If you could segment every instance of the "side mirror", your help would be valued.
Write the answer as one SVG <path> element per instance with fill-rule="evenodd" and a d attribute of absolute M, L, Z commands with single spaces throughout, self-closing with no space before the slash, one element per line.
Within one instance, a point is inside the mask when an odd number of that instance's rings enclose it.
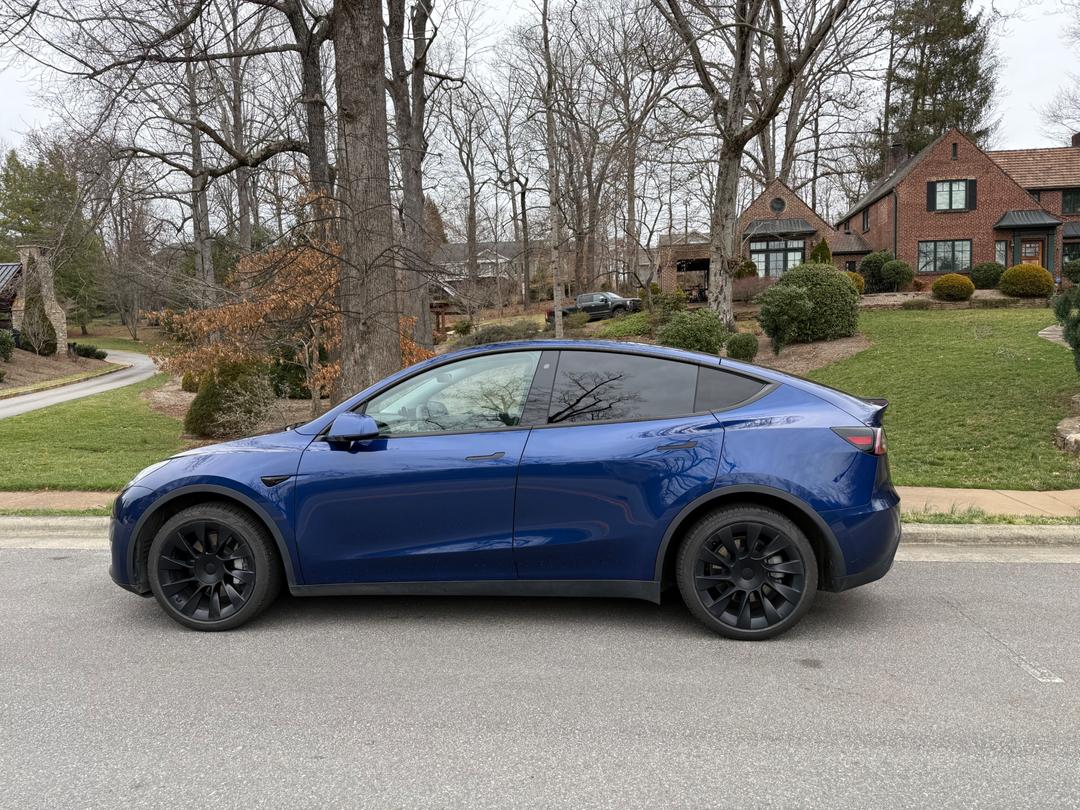
<path fill-rule="evenodd" d="M 379 428 L 375 420 L 368 415 L 347 411 L 336 417 L 330 428 L 327 438 L 329 442 L 348 442 L 365 440 L 377 438 L 380 433 Z"/>

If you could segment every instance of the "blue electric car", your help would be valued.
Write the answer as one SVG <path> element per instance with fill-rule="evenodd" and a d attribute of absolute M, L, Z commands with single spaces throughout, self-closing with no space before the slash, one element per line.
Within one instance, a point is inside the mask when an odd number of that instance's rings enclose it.
<path fill-rule="evenodd" d="M 408 368 L 370 387 L 314 421 L 282 432 L 190 450 L 141 471 L 118 497 L 111 522 L 112 578 L 123 588 L 155 598 L 172 619 L 198 630 L 224 630 L 247 622 L 269 606 L 284 582 L 294 595 L 353 594 L 499 594 L 628 597 L 659 602 L 666 585 L 675 584 L 692 613 L 715 632 L 737 639 L 762 639 L 786 631 L 806 613 L 818 589 L 839 591 L 877 580 L 889 570 L 900 538 L 899 500 L 890 480 L 882 422 L 885 401 L 863 400 L 769 369 L 681 350 L 621 343 L 544 340 L 491 345 L 454 352 Z"/>

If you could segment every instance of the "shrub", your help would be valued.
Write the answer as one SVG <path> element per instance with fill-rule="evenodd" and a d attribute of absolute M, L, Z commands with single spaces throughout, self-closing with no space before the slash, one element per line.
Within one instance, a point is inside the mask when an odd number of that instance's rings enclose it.
<path fill-rule="evenodd" d="M 695 310 L 675 313 L 658 331 L 657 338 L 659 343 L 666 346 L 688 350 L 703 352 L 715 355 L 719 353 L 728 335 L 727 331 L 716 312 L 706 307 Z"/>
<path fill-rule="evenodd" d="M 0 330 L 0 360 L 6 362 L 10 362 L 15 346 L 15 340 L 13 332 L 8 330 Z"/>
<path fill-rule="evenodd" d="M 831 264 L 833 259 L 831 250 L 824 236 L 818 244 L 811 250 L 808 261 L 811 263 L 822 264 Z"/>
<path fill-rule="evenodd" d="M 199 387 L 199 379 L 193 372 L 186 372 L 181 377 L 180 387 L 182 391 L 190 393 L 198 393 Z"/>
<path fill-rule="evenodd" d="M 639 336 L 647 336 L 652 334 L 654 326 L 650 314 L 645 312 L 637 312 L 607 321 L 598 332 L 598 337 L 610 339 L 616 339 Z"/>
<path fill-rule="evenodd" d="M 968 300 L 975 291 L 975 286 L 969 278 L 963 275 L 955 273 L 948 273 L 935 280 L 931 289 L 932 296 L 936 299 L 946 301 L 961 301 Z"/>
<path fill-rule="evenodd" d="M 0 370 L 0 383 L 2 383 L 6 375 L 6 371 Z"/>
<path fill-rule="evenodd" d="M 493 325 L 479 328 L 460 338 L 457 343 L 458 346 L 468 346 L 483 345 L 507 341 L 524 340 L 534 338 L 540 332 L 540 327 L 531 320 L 519 320 L 505 324 Z"/>
<path fill-rule="evenodd" d="M 879 272 L 880 284 L 884 291 L 898 291 L 909 287 L 914 281 L 914 271 L 908 263 L 900 260 L 890 260 L 883 265 Z"/>
<path fill-rule="evenodd" d="M 777 279 L 770 277 L 755 277 L 736 278 L 732 283 L 732 298 L 734 302 L 750 302 L 766 289 L 774 283 Z"/>
<path fill-rule="evenodd" d="M 775 286 L 805 288 L 813 309 L 808 319 L 802 322 L 794 337 L 795 342 L 809 342 L 819 340 L 830 340 L 855 334 L 858 327 L 859 294 L 846 276 L 831 265 L 818 265 L 806 263 L 791 269 L 780 278 Z"/>
<path fill-rule="evenodd" d="M 926 310 L 930 308 L 930 302 L 924 298 L 915 298 L 906 300 L 901 303 L 901 308 L 907 310 Z"/>
<path fill-rule="evenodd" d="M 464 336 L 469 334 L 473 330 L 474 326 L 472 321 L 468 319 L 456 322 L 453 326 L 454 333 L 460 336 Z"/>
<path fill-rule="evenodd" d="M 674 314 L 687 310 L 687 296 L 680 288 L 670 293 L 659 293 L 653 296 L 652 303 L 652 310 L 658 323 L 667 322 Z"/>
<path fill-rule="evenodd" d="M 727 356 L 733 359 L 742 360 L 748 362 L 752 362 L 758 353 L 759 347 L 759 343 L 757 337 L 750 333 L 737 333 L 730 336 L 727 341 L 726 346 Z"/>
<path fill-rule="evenodd" d="M 221 363 L 202 380 L 199 390 L 185 417 L 184 428 L 188 433 L 207 438 L 227 438 L 253 431 L 270 411 L 274 400 L 274 392 L 266 369 L 257 364 L 240 362 Z"/>
<path fill-rule="evenodd" d="M 98 349 L 96 346 L 88 344 L 79 344 L 77 343 L 73 345 L 75 353 L 80 357 L 102 360 L 106 359 L 108 353 L 103 350 Z"/>
<path fill-rule="evenodd" d="M 1074 356 L 1074 365 L 1080 373 L 1080 286 L 1072 286 L 1056 296 L 1053 302 L 1053 308 L 1056 318 L 1063 328 L 1063 337 L 1067 344 L 1072 348 Z"/>
<path fill-rule="evenodd" d="M 563 321 L 564 328 L 571 330 L 579 330 L 584 328 L 589 322 L 589 315 L 585 312 L 577 312 L 564 316 Z"/>
<path fill-rule="evenodd" d="M 1005 270 L 999 281 L 999 288 L 1004 294 L 1015 297 L 1049 297 L 1054 291 L 1054 280 L 1050 273 L 1040 266 L 1031 264 L 1020 264 Z"/>
<path fill-rule="evenodd" d="M 993 289 L 997 288 L 1001 276 L 1005 270 L 1004 265 L 996 262 L 983 262 L 973 266 L 970 271 L 971 279 L 976 289 Z"/>
<path fill-rule="evenodd" d="M 1075 285 L 1080 285 L 1080 258 L 1063 263 L 1063 276 Z"/>
<path fill-rule="evenodd" d="M 755 263 L 749 259 L 744 258 L 733 262 L 733 272 L 732 270 L 733 279 L 737 280 L 747 278 L 756 278 L 758 275 L 758 269 Z"/>
<path fill-rule="evenodd" d="M 794 341 L 798 335 L 806 329 L 805 325 L 810 319 L 813 307 L 808 292 L 805 288 L 774 284 L 759 296 L 757 300 L 760 305 L 758 321 L 763 330 L 771 339 L 774 353 L 779 354 L 782 347 Z"/>
<path fill-rule="evenodd" d="M 874 293 L 883 291 L 881 276 L 881 271 L 884 265 L 894 257 L 887 251 L 879 251 L 865 255 L 860 264 L 859 271 L 866 281 L 866 293 Z"/>
<path fill-rule="evenodd" d="M 43 302 L 39 294 L 29 295 L 26 301 L 22 326 L 20 332 L 20 345 L 41 356 L 50 356 L 56 354 L 57 350 L 56 333 L 46 314 Z"/>
<path fill-rule="evenodd" d="M 851 281 L 860 295 L 864 294 L 865 286 L 865 280 L 863 276 L 856 272 L 846 271 L 845 274 Z"/>

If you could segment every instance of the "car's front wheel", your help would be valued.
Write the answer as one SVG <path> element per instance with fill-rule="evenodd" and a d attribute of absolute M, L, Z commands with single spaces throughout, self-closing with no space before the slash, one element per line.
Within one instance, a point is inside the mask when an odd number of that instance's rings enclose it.
<path fill-rule="evenodd" d="M 272 541 L 264 527 L 245 511 L 226 504 L 201 504 L 183 510 L 164 523 L 151 544 L 148 560 L 148 576 L 154 596 L 171 618 L 188 627 L 210 631 L 227 630 L 247 622 L 263 611 L 277 596 L 281 583 L 280 563 Z"/>
<path fill-rule="evenodd" d="M 727 637 L 743 640 L 760 640 L 778 635 L 797 623 L 810 607 L 817 589 L 818 570 L 814 552 L 804 533 L 785 515 L 768 507 L 746 504 L 718 508 L 699 520 L 684 537 L 677 560 L 677 580 L 682 597 L 692 613 L 711 629 Z"/>

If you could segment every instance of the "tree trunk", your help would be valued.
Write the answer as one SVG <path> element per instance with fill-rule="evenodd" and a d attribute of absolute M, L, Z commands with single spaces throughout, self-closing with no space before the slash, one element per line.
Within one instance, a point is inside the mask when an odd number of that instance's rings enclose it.
<path fill-rule="evenodd" d="M 522 182 L 520 194 L 520 212 L 522 228 L 522 274 L 524 291 L 523 304 L 523 311 L 527 313 L 530 302 L 531 292 L 530 263 L 530 243 L 527 202 L 527 186 Z"/>
<path fill-rule="evenodd" d="M 555 86 L 555 69 L 550 46 L 549 13 L 549 0 L 543 0 L 541 18 L 545 73 L 545 86 L 543 96 L 545 111 L 545 145 L 548 170 L 548 193 L 550 228 L 550 262 L 553 296 L 553 316 L 555 337 L 560 340 L 563 336 L 562 300 L 563 298 L 560 253 L 563 237 L 561 215 L 559 211 L 559 175 L 554 104 Z"/>
<path fill-rule="evenodd" d="M 396 293 L 385 95 L 385 70 L 381 0 L 337 0 L 335 24 L 335 54 L 338 107 L 342 140 L 338 182 L 342 210 L 341 229 L 342 267 L 338 294 L 342 313 L 341 386 L 345 392 L 357 391 L 400 369 L 402 363 Z"/>
<path fill-rule="evenodd" d="M 727 327 L 733 330 L 735 326 L 732 299 L 732 282 L 728 259 L 737 255 L 736 244 L 736 232 L 738 197 L 738 183 L 741 166 L 742 148 L 733 153 L 730 149 L 723 149 L 719 155 L 711 223 L 710 264 L 708 282 L 708 295 L 710 307 L 716 312 Z"/>

